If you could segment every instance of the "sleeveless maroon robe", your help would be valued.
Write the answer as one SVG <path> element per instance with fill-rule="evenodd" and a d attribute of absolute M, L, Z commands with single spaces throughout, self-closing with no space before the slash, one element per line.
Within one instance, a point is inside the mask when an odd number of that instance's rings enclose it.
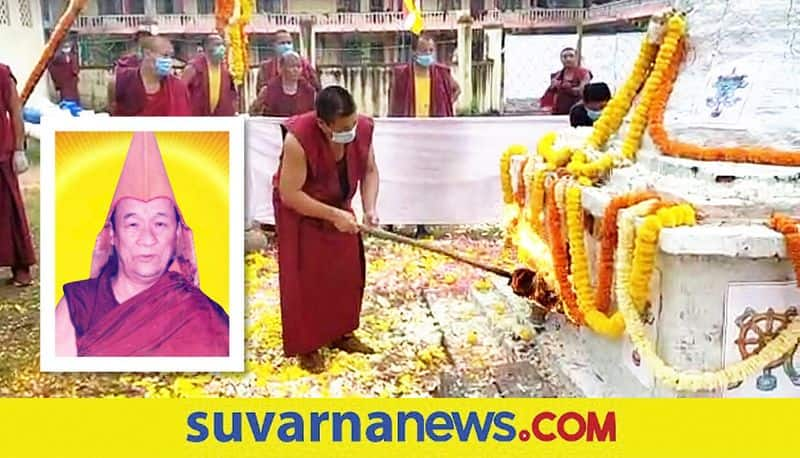
<path fill-rule="evenodd" d="M 258 93 L 274 78 L 280 75 L 280 70 L 279 63 L 277 58 L 272 58 L 262 62 L 257 78 L 256 92 Z M 316 71 L 308 60 L 301 57 L 301 77 L 314 87 L 316 91 L 321 90 Z"/>
<path fill-rule="evenodd" d="M 79 81 L 79 67 L 76 53 L 71 53 L 69 62 L 67 62 L 63 54 L 57 55 L 49 64 L 48 69 L 56 90 L 59 91 L 60 100 L 80 101 L 78 85 Z"/>
<path fill-rule="evenodd" d="M 284 117 L 288 117 L 305 113 L 314 110 L 316 91 L 309 83 L 302 79 L 298 81 L 297 92 L 293 95 L 286 94 L 283 90 L 282 78 L 279 76 L 270 81 L 260 92 L 258 98 L 258 103 L 261 108 L 259 115 L 265 116 Z"/>
<path fill-rule="evenodd" d="M 153 286 L 120 304 L 115 299 L 111 285 L 112 271 L 107 267 L 98 278 L 65 284 L 63 289 L 70 315 L 75 331 L 78 356 L 227 356 L 229 351 L 228 316 L 222 308 L 197 288 L 187 282 L 180 273 L 167 271 Z M 116 261 L 113 257 L 106 266 L 115 265 Z"/>
<path fill-rule="evenodd" d="M 30 266 L 36 263 L 35 251 L 17 175 L 13 169 L 13 155 L 16 145 L 15 136 L 11 120 L 9 84 L 16 84 L 16 80 L 8 67 L 0 63 L 0 266 L 20 268 Z"/>
<path fill-rule="evenodd" d="M 416 116 L 415 95 L 415 81 L 413 64 L 405 64 L 394 67 L 390 98 L 389 117 L 412 117 Z M 450 68 L 444 65 L 436 63 L 429 67 L 430 89 L 430 117 L 450 117 L 454 116 L 452 97 L 455 92 L 450 76 Z"/>
<path fill-rule="evenodd" d="M 139 68 L 126 68 L 117 70 L 115 78 L 115 105 L 114 116 L 192 116 L 191 105 L 188 91 L 184 83 L 172 75 L 167 76 L 161 80 L 161 88 L 156 94 L 147 94 L 139 73 Z"/>
<path fill-rule="evenodd" d="M 236 113 L 236 108 L 238 97 L 231 75 L 225 63 L 221 63 L 220 76 L 220 93 L 217 105 L 213 112 L 210 107 L 209 84 L 209 63 L 207 57 L 202 54 L 198 54 L 190 63 L 194 68 L 196 72 L 194 77 L 187 85 L 191 100 L 192 116 L 234 116 Z"/>
<path fill-rule="evenodd" d="M 342 233 L 329 222 L 301 215 L 281 202 L 278 188 L 280 169 L 273 179 L 273 202 L 277 225 L 280 292 L 284 351 L 289 356 L 311 352 L 358 328 L 365 280 L 365 258 L 361 235 Z M 345 145 L 345 157 L 349 189 L 343 194 L 336 163 L 326 137 L 317 124 L 315 111 L 286 120 L 283 127 L 296 137 L 304 149 L 307 163 L 307 178 L 302 190 L 313 198 L 332 206 L 352 212 L 351 201 L 366 171 L 374 126 L 373 119 L 363 116 L 359 117 L 355 142 Z"/>

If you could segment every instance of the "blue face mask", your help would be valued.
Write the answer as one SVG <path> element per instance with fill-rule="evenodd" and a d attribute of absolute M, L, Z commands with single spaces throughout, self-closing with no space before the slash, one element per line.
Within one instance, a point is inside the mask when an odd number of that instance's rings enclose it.
<path fill-rule="evenodd" d="M 598 119 L 600 116 L 602 112 L 602 110 L 597 111 L 595 110 L 591 110 L 587 108 L 586 111 L 587 115 L 590 119 L 594 121 Z"/>
<path fill-rule="evenodd" d="M 226 51 L 226 49 L 224 45 L 219 45 L 213 49 L 212 54 L 213 57 L 219 60 L 221 60 L 225 57 Z"/>
<path fill-rule="evenodd" d="M 165 77 L 171 73 L 172 67 L 172 59 L 168 57 L 160 57 L 156 59 L 155 66 L 155 70 L 158 75 L 162 77 Z"/>
<path fill-rule="evenodd" d="M 276 52 L 277 50 L 278 55 L 282 55 L 288 52 L 293 51 L 293 44 L 291 43 L 280 43 L 275 46 Z"/>
<path fill-rule="evenodd" d="M 334 132 L 332 135 L 332 140 L 334 143 L 345 144 L 350 143 L 355 140 L 356 134 L 356 125 L 351 130 L 342 132 Z"/>
<path fill-rule="evenodd" d="M 424 54 L 420 55 L 416 55 L 415 58 L 416 63 L 420 65 L 420 66 L 427 67 L 431 66 L 435 61 L 435 59 L 434 55 L 430 54 Z"/>

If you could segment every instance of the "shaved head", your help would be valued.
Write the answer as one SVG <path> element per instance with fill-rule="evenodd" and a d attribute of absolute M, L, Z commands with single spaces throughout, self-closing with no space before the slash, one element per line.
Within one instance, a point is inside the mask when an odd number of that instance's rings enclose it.
<path fill-rule="evenodd" d="M 432 52 L 435 48 L 435 41 L 432 36 L 427 35 L 423 35 L 418 38 L 415 48 L 417 52 L 425 53 Z"/>
<path fill-rule="evenodd" d="M 143 50 L 149 51 L 157 55 L 161 55 L 166 56 L 172 55 L 173 51 L 172 45 L 170 41 L 164 37 L 160 36 L 151 36 L 143 39 L 141 45 Z"/>
<path fill-rule="evenodd" d="M 214 33 L 209 35 L 204 39 L 203 44 L 204 48 L 208 50 L 213 48 L 219 45 L 224 44 L 224 39 L 218 34 Z"/>
<path fill-rule="evenodd" d="M 287 43 L 291 44 L 293 42 L 291 34 L 285 30 L 280 30 L 275 33 L 274 38 L 274 42 L 277 46 L 277 44 Z"/>

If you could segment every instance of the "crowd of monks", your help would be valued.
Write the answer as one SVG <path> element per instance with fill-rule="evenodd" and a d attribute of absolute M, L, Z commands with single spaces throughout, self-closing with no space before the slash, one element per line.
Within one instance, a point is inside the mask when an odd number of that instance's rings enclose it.
<path fill-rule="evenodd" d="M 257 82 L 257 97 L 248 110 L 253 115 L 286 117 L 283 127 L 284 143 L 280 166 L 272 182 L 278 243 L 284 350 L 287 355 L 299 357 L 302 366 L 317 373 L 326 367 L 320 349 L 328 345 L 349 352 L 372 352 L 352 334 L 358 327 L 365 280 L 364 246 L 350 200 L 360 189 L 365 225 L 379 224 L 376 208 L 379 178 L 372 145 L 374 123 L 370 117 L 359 114 L 351 93 L 337 85 L 322 89 L 316 69 L 293 49 L 291 35 L 283 30 L 275 35 L 275 56 L 260 65 Z M 240 95 L 225 61 L 226 46 L 219 34 L 206 37 L 203 47 L 178 76 L 173 68 L 174 48 L 167 38 L 142 32 L 138 37 L 138 50 L 116 60 L 108 86 L 109 112 L 114 116 L 232 116 L 238 113 Z M 22 287 L 31 283 L 30 266 L 35 265 L 34 250 L 17 177 L 19 152 L 24 156 L 24 128 L 16 81 L 7 66 L 0 66 L 0 211 L 0 266 L 12 266 L 12 282 Z M 395 66 L 388 96 L 390 117 L 452 117 L 460 89 L 447 66 L 436 62 L 434 41 L 428 37 L 418 38 L 413 62 Z M 77 60 L 73 45 L 65 42 L 49 66 L 60 100 L 79 100 L 77 88 Z"/>

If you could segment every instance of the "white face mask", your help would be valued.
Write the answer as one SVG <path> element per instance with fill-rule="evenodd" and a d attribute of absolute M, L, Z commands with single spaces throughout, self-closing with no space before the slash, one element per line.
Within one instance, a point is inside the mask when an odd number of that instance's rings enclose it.
<path fill-rule="evenodd" d="M 356 125 L 351 130 L 342 132 L 334 132 L 332 135 L 332 140 L 334 143 L 345 144 L 352 142 L 356 137 Z"/>

